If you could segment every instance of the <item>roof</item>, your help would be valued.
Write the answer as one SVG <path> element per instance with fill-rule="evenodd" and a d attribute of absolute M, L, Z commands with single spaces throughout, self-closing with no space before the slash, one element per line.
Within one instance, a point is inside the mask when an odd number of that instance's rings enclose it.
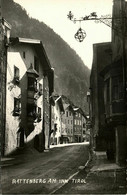
<path fill-rule="evenodd" d="M 48 77 L 49 83 L 49 90 L 51 96 L 52 91 L 53 93 L 54 87 L 54 70 L 51 66 L 50 62 L 47 56 L 46 52 L 44 48 L 41 40 L 33 39 L 23 38 L 19 37 L 13 38 L 15 37 L 11 37 L 10 40 L 12 47 L 13 45 L 22 44 L 28 44 L 32 46 L 35 50 L 41 63 L 43 67 L 44 73 L 44 75 Z"/>
<path fill-rule="evenodd" d="M 61 112 L 64 112 L 64 109 L 62 99 L 60 95 L 55 101 L 55 103 L 58 102 Z"/>
<path fill-rule="evenodd" d="M 73 108 L 74 112 L 81 112 L 79 113 L 87 119 L 87 117 L 83 110 L 82 109 L 78 107 L 75 107 Z"/>
<path fill-rule="evenodd" d="M 50 95 L 51 102 L 52 100 L 52 104 L 54 107 L 56 103 L 58 103 L 60 108 L 61 112 L 64 112 L 64 109 L 62 100 L 61 96 L 57 95 L 52 95 L 51 97 Z"/>
<path fill-rule="evenodd" d="M 21 43 L 26 43 L 37 44 L 41 44 L 41 41 L 40 40 L 32 39 L 24 38 L 18 37 L 18 41 Z"/>
<path fill-rule="evenodd" d="M 39 75 L 37 71 L 33 68 L 32 63 L 31 65 L 27 71 L 27 73 L 31 73 L 37 76 L 38 78 Z"/>
<path fill-rule="evenodd" d="M 1 20 L 0 18 L 0 23 L 1 21 L 3 25 L 5 25 L 8 29 L 12 29 L 10 28 L 12 27 L 10 23 L 8 23 L 3 17 Z"/>
<path fill-rule="evenodd" d="M 11 45 L 22 44 L 20 43 L 25 44 L 29 44 L 33 45 L 33 46 L 35 49 L 39 57 L 40 61 L 43 61 L 41 62 L 45 65 L 44 61 L 46 61 L 46 66 L 48 67 L 44 67 L 47 69 L 52 67 L 51 66 L 48 58 L 44 48 L 41 40 L 33 39 L 26 38 L 16 37 L 17 38 L 11 37 L 10 39 Z"/>

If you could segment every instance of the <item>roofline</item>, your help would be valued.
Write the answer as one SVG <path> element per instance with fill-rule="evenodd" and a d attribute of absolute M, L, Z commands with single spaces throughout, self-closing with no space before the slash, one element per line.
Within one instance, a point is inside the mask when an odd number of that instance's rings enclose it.
<path fill-rule="evenodd" d="M 29 44 L 40 45 L 42 47 L 43 51 L 43 53 L 47 61 L 50 68 L 51 69 L 52 68 L 50 62 L 48 58 L 45 50 L 43 44 L 41 40 L 36 39 L 32 39 L 19 37 L 10 37 L 10 41 L 11 39 L 13 44 L 14 42 L 14 44 L 17 43 L 24 43 Z"/>
<path fill-rule="evenodd" d="M 18 37 L 19 42 L 24 43 L 38 44 L 39 44 L 43 43 L 39 40 L 37 39 L 31 39 Z"/>
<path fill-rule="evenodd" d="M 12 26 L 11 24 L 6 21 L 8 20 L 5 20 L 2 16 L 2 19 L 0 19 L 3 25 L 5 25 L 7 28 L 11 30 Z"/>
<path fill-rule="evenodd" d="M 43 43 L 39 40 L 37 39 L 32 39 L 19 37 L 12 37 L 9 39 L 13 39 L 11 40 L 17 42 L 22 43 L 35 44 L 41 44 Z"/>
<path fill-rule="evenodd" d="M 61 100 L 61 96 L 60 96 L 54 101 L 57 102 L 60 98 Z"/>
<path fill-rule="evenodd" d="M 111 42 L 103 42 L 99 43 L 94 43 L 93 46 L 106 45 L 113 43 Z"/>

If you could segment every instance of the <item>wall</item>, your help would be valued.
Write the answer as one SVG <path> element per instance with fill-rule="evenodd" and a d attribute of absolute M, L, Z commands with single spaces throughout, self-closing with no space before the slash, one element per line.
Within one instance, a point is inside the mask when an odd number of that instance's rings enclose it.
<path fill-rule="evenodd" d="M 113 23 L 113 27 L 115 27 L 116 28 L 112 30 L 112 38 L 113 58 L 113 62 L 117 64 L 118 60 L 121 59 L 121 61 L 119 64 L 119 69 L 117 67 L 113 67 L 115 72 L 116 72 L 118 77 L 120 77 L 120 72 L 121 70 L 121 75 L 123 78 L 123 97 L 120 101 L 120 98 L 115 101 L 117 102 L 112 103 L 112 111 L 115 110 L 115 113 L 112 112 L 112 116 L 114 121 L 115 121 L 116 126 L 115 130 L 116 136 L 116 162 L 119 164 L 126 164 L 127 152 L 125 148 L 127 148 L 127 111 L 126 113 L 127 107 L 127 90 L 126 92 L 127 84 L 127 35 L 127 8 L 127 2 L 124 0 L 116 0 L 114 1 L 113 10 L 113 17 L 116 18 L 116 17 L 120 18 L 118 23 L 114 18 Z M 123 109 L 121 111 L 121 108 L 125 108 Z M 120 85 L 119 88 L 121 88 Z"/>
<path fill-rule="evenodd" d="M 44 78 L 44 86 L 43 90 L 44 98 L 43 104 L 44 112 L 43 110 L 44 122 L 43 128 L 45 139 L 44 137 L 45 141 L 45 149 L 49 149 L 50 140 L 49 139 L 49 134 L 50 128 L 49 130 L 50 126 L 50 112 L 49 97 L 49 85 L 48 78 L 46 75 Z"/>
<path fill-rule="evenodd" d="M 86 119 L 83 115 L 82 118 L 82 130 L 83 142 L 87 136 L 86 133 Z"/>
<path fill-rule="evenodd" d="M 10 33 L 11 26 L 3 19 L 2 18 L 2 10 L 0 6 L 0 117 L 1 115 L 0 119 L 1 139 L 1 154 L 3 157 L 5 150 L 4 152 L 5 146 L 5 132 L 6 108 L 6 78 L 7 60 L 7 50 L 9 41 Z M 7 38 L 8 36 L 8 40 Z"/>
<path fill-rule="evenodd" d="M 74 113 L 74 141 L 77 142 L 82 142 L 82 117 L 81 113 L 77 111 L 77 112 Z"/>
<path fill-rule="evenodd" d="M 66 137 L 67 142 L 73 142 L 73 113 L 68 106 L 65 110 L 65 114 L 62 115 L 62 133 L 63 137 Z"/>
<path fill-rule="evenodd" d="M 59 106 L 59 102 L 57 101 L 55 102 L 54 111 L 54 124 L 57 124 L 57 128 L 56 126 L 57 129 L 55 133 L 55 135 L 56 141 L 55 139 L 56 144 L 59 144 L 60 143 L 61 131 L 61 111 Z M 55 128 L 54 129 L 55 131 Z"/>
<path fill-rule="evenodd" d="M 105 144 L 103 142 L 103 126 L 105 122 L 105 116 L 104 97 L 104 79 L 102 75 L 101 76 L 101 72 L 107 65 L 111 64 L 111 43 L 109 42 L 105 43 L 101 43 L 95 44 L 93 46 L 93 50 L 94 54 L 93 57 L 93 61 L 90 79 L 91 98 L 91 102 L 92 110 L 90 114 L 91 116 L 90 115 L 92 122 L 92 127 L 91 134 L 93 143 L 96 150 L 101 150 L 105 148 Z"/>
<path fill-rule="evenodd" d="M 39 122 L 34 124 L 34 129 L 35 130 L 30 133 L 29 134 L 29 130 L 27 127 L 27 97 L 28 93 L 27 86 L 27 74 L 26 72 L 30 66 L 31 63 L 34 64 L 34 55 L 37 55 L 34 50 L 34 48 L 29 45 L 25 44 L 21 45 L 21 44 L 15 46 L 11 46 L 8 51 L 8 57 L 7 78 L 7 94 L 6 98 L 7 100 L 6 111 L 7 115 L 6 120 L 6 154 L 7 154 L 13 151 L 17 146 L 17 133 L 20 127 L 22 126 L 25 132 L 24 141 L 24 142 L 28 142 L 32 140 L 35 136 L 36 135 L 41 133 L 42 129 L 42 120 Z M 21 114 L 19 117 L 11 115 L 14 108 L 14 97 L 20 97 L 21 99 Z M 13 85 L 12 81 L 14 76 L 14 65 L 19 68 L 20 76 L 20 81 L 18 85 Z M 43 119 L 43 99 L 42 94 L 37 100 L 37 106 L 38 106 L 42 108 L 41 113 Z M 40 63 L 40 68 L 38 82 L 42 84 L 43 87 L 43 72 L 41 64 Z M 25 60 L 23 57 L 23 51 L 25 51 L 26 55 Z"/>

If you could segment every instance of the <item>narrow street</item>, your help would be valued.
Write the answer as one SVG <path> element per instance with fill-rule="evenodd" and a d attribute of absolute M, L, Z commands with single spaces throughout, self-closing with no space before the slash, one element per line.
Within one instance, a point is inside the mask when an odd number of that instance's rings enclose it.
<path fill-rule="evenodd" d="M 2 170 L 2 194 L 48 194 L 55 193 L 56 190 L 61 188 L 68 180 L 70 178 L 77 172 L 78 172 L 78 168 L 85 165 L 88 159 L 88 144 L 84 143 L 78 143 L 80 144 L 75 144 L 67 145 L 59 147 L 53 147 L 48 151 L 43 153 L 39 153 L 34 150 L 28 150 L 23 154 L 18 155 L 13 157 L 5 163 L 3 161 Z"/>

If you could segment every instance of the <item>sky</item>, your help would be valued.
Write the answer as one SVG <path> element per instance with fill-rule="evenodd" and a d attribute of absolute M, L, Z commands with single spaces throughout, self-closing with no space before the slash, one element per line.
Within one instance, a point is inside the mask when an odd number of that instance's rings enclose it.
<path fill-rule="evenodd" d="M 80 18 L 90 14 L 90 13 L 95 12 L 97 13 L 98 17 L 105 15 L 112 14 L 112 4 L 113 0 L 59 0 L 14 0 L 15 2 L 19 4 L 24 8 L 25 8 L 30 17 L 38 19 L 40 21 L 45 23 L 64 39 L 76 52 L 81 58 L 83 60 L 84 64 L 90 68 L 91 68 L 92 64 L 93 52 L 93 44 L 96 43 L 107 42 L 111 41 L 111 28 L 102 23 L 96 23 L 93 21 L 88 21 L 78 22 L 75 24 L 67 18 L 67 14 L 71 11 L 76 19 L 81 19 Z M 86 32 L 86 37 L 82 43 L 78 42 L 74 37 L 75 34 L 80 27 Z"/>

